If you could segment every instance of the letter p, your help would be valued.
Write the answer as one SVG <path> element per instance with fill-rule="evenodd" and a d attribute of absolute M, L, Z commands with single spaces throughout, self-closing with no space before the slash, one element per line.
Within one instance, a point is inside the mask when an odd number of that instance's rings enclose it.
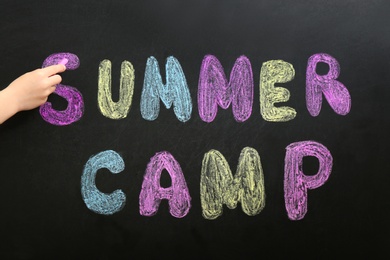
<path fill-rule="evenodd" d="M 286 147 L 285 165 L 284 184 L 284 190 L 285 206 L 290 220 L 298 220 L 303 219 L 307 211 L 307 189 L 314 189 L 323 185 L 327 180 L 331 172 L 333 161 L 330 151 L 323 145 L 314 141 L 304 141 L 293 143 Z M 315 156 L 319 161 L 319 168 L 317 174 L 313 175 L 305 175 L 302 170 L 303 156 Z"/>

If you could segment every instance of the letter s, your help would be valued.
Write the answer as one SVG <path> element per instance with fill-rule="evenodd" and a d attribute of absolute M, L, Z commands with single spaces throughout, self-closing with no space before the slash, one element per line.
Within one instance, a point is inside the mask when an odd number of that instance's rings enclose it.
<path fill-rule="evenodd" d="M 61 126 L 68 125 L 80 120 L 83 115 L 84 109 L 84 103 L 82 95 L 75 87 L 58 84 L 54 93 L 66 99 L 68 105 L 66 109 L 62 111 L 59 111 L 52 108 L 52 105 L 49 101 L 40 106 L 40 113 L 43 119 L 47 122 L 54 125 Z M 56 53 L 51 55 L 47 57 L 43 63 L 42 68 L 57 64 L 64 58 L 68 59 L 67 65 L 65 65 L 68 70 L 73 70 L 78 68 L 80 63 L 78 58 L 75 54 L 69 53 Z"/>

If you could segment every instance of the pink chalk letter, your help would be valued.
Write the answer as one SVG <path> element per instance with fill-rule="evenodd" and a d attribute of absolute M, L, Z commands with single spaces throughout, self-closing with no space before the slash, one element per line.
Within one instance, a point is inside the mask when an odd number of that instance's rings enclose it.
<path fill-rule="evenodd" d="M 228 82 L 222 66 L 217 58 L 212 55 L 206 55 L 203 60 L 200 72 L 198 88 L 198 111 L 201 119 L 205 122 L 211 122 L 215 119 L 219 105 L 222 109 L 227 109 L 232 102 L 232 109 L 234 117 L 237 122 L 245 122 L 250 116 L 252 111 L 254 84 L 251 64 L 248 58 L 243 55 L 236 60 L 231 73 L 229 84 Z"/>
<path fill-rule="evenodd" d="M 64 98 L 69 103 L 66 109 L 62 111 L 58 111 L 52 108 L 52 105 L 49 101 L 40 106 L 40 113 L 43 119 L 47 122 L 54 125 L 62 126 L 71 124 L 81 119 L 83 115 L 84 111 L 84 103 L 82 95 L 75 87 L 58 84 L 54 93 Z M 45 67 L 57 64 L 62 64 L 66 66 L 67 70 L 73 70 L 79 68 L 79 58 L 75 54 L 69 53 L 55 53 L 46 58 L 42 66 Z"/>
<path fill-rule="evenodd" d="M 306 76 L 306 103 L 308 111 L 312 116 L 316 116 L 320 113 L 322 102 L 322 92 L 332 109 L 339 115 L 345 115 L 349 113 L 351 106 L 351 97 L 346 87 L 340 82 L 336 80 L 340 73 L 340 66 L 336 59 L 328 54 L 322 53 L 311 55 L 308 61 Z M 329 72 L 325 75 L 318 75 L 316 72 L 316 67 L 320 61 L 329 65 Z"/>
<path fill-rule="evenodd" d="M 327 180 L 331 172 L 333 161 L 330 151 L 326 147 L 319 143 L 314 141 L 304 141 L 293 143 L 286 147 L 284 183 L 284 190 L 285 206 L 290 220 L 298 220 L 303 219 L 307 211 L 307 189 L 314 189 L 324 184 Z M 302 171 L 303 156 L 315 156 L 319 161 L 319 168 L 317 174 L 313 175 L 305 175 Z"/>
<path fill-rule="evenodd" d="M 169 202 L 170 214 L 177 218 L 181 218 L 187 215 L 191 206 L 191 199 L 185 179 L 179 164 L 169 152 L 163 151 L 152 157 L 145 172 L 141 191 L 139 196 L 140 214 L 144 216 L 152 216 L 156 214 L 159 206 L 162 199 L 167 199 Z M 160 187 L 160 181 L 161 173 L 165 168 L 171 177 L 171 187 L 166 188 Z"/>

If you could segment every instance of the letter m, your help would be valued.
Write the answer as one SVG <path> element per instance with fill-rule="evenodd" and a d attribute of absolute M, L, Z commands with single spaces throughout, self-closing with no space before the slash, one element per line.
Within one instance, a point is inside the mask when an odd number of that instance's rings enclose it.
<path fill-rule="evenodd" d="M 254 86 L 253 83 L 253 77 L 251 64 L 248 58 L 242 55 L 236 60 L 230 75 L 230 81 L 228 83 L 222 66 L 217 58 L 212 55 L 206 55 L 203 60 L 200 72 L 198 88 L 198 110 L 201 119 L 206 122 L 211 122 L 215 119 L 218 109 L 217 105 L 226 110 L 232 102 L 232 109 L 234 117 L 237 122 L 244 122 L 250 117 L 252 110 Z"/>
<path fill-rule="evenodd" d="M 140 106 L 142 117 L 147 120 L 152 121 L 158 117 L 160 109 L 160 99 L 168 110 L 173 105 L 174 112 L 178 120 L 185 122 L 190 119 L 192 111 L 192 102 L 186 79 L 183 71 L 177 59 L 172 56 L 168 57 L 166 63 L 166 85 L 163 84 L 157 60 L 152 55 L 147 61 L 144 78 L 144 83 L 141 97 Z"/>
<path fill-rule="evenodd" d="M 223 204 L 232 209 L 236 208 L 238 202 L 241 202 L 242 209 L 247 215 L 252 216 L 259 214 L 265 206 L 265 192 L 263 172 L 260 161 L 260 157 L 254 148 L 245 147 L 241 152 L 236 173 L 234 177 L 226 160 L 222 154 L 216 150 L 212 150 L 206 153 L 203 157 L 200 184 L 200 193 L 202 212 L 203 217 L 210 220 L 215 219 L 221 215 L 223 210 Z"/>

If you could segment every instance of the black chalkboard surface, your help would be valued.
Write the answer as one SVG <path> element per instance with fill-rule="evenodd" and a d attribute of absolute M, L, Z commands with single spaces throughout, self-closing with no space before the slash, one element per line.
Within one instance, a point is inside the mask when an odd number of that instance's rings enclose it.
<path fill-rule="evenodd" d="M 326 1 L 241 0 L 209 1 L 75 1 L 17 1 L 3 0 L 0 4 L 0 84 L 2 89 L 25 72 L 59 62 L 64 56 L 68 61 L 57 94 L 52 94 L 46 104 L 34 110 L 21 112 L 0 125 L 1 259 L 157 259 L 164 257 L 175 259 L 194 257 L 205 259 L 264 259 L 278 258 L 328 259 L 340 254 L 365 258 L 388 258 L 390 205 L 390 166 L 388 156 L 390 125 L 390 40 L 389 21 L 390 3 L 384 0 Z"/>

